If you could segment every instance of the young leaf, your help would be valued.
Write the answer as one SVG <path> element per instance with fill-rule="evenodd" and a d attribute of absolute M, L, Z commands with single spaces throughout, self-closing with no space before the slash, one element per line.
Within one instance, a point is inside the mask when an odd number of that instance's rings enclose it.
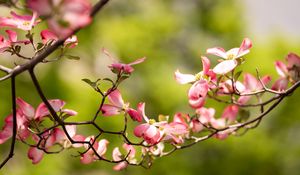
<path fill-rule="evenodd" d="M 64 55 L 65 57 L 71 60 L 80 60 L 80 57 L 78 56 L 68 55 Z"/>

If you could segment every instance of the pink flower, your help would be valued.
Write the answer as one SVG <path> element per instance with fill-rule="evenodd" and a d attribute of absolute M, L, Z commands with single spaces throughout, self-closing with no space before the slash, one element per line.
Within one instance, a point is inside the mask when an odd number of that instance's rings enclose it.
<path fill-rule="evenodd" d="M 134 131 L 134 135 L 137 137 L 142 137 L 148 144 L 153 145 L 157 144 L 162 138 L 163 134 L 161 130 L 160 131 L 159 126 L 163 125 L 167 122 L 156 122 L 155 120 L 151 119 L 149 120 L 144 111 L 144 103 L 143 106 L 141 108 L 141 112 L 143 116 L 146 123 L 141 124 L 135 127 Z"/>
<path fill-rule="evenodd" d="M 224 109 L 222 116 L 220 117 L 224 119 L 225 119 L 230 123 L 235 121 L 239 111 L 239 107 L 236 105 L 230 105 L 228 106 Z"/>
<path fill-rule="evenodd" d="M 208 85 L 207 81 L 203 80 L 198 80 L 200 81 L 195 82 L 189 90 L 188 94 L 189 102 L 190 106 L 195 109 L 200 108 L 204 105 L 206 96 L 209 89 L 209 85 Z"/>
<path fill-rule="evenodd" d="M 184 84 L 193 83 L 199 80 L 203 79 L 207 79 L 209 78 L 210 80 L 215 78 L 215 76 L 213 72 L 211 71 L 210 66 L 210 62 L 208 58 L 206 57 L 201 57 L 203 68 L 203 70 L 197 74 L 196 75 L 188 74 L 182 74 L 178 69 L 175 73 L 174 76 L 176 81 L 180 84 Z"/>
<path fill-rule="evenodd" d="M 17 33 L 14 31 L 10 30 L 6 30 L 6 32 L 8 36 L 8 40 L 4 38 L 4 37 L 0 35 L 0 53 L 1 53 L 9 49 L 10 48 L 15 44 L 23 43 L 24 44 L 29 44 L 30 42 L 29 40 L 25 40 L 19 41 L 17 39 Z"/>
<path fill-rule="evenodd" d="M 87 141 L 91 143 L 92 145 L 93 143 L 93 147 L 96 151 L 99 156 L 102 157 L 103 157 L 107 150 L 107 146 L 109 143 L 106 139 L 102 139 L 98 142 L 96 141 L 95 143 L 94 141 L 94 137 L 92 136 L 85 139 L 85 141 Z M 99 160 L 98 156 L 97 156 L 93 150 L 94 149 L 89 148 L 89 146 L 88 144 L 84 144 L 84 146 L 86 149 L 90 149 L 87 152 L 81 155 L 81 163 L 84 164 L 89 164 L 96 160 Z"/>
<path fill-rule="evenodd" d="M 31 159 L 33 164 L 37 164 L 38 163 L 42 160 L 44 152 L 43 150 L 39 149 L 36 147 L 30 147 L 29 151 L 28 149 L 28 153 L 27 155 L 29 159 Z"/>
<path fill-rule="evenodd" d="M 92 7 L 88 0 L 66 0 L 62 1 L 48 0 L 50 1 L 42 0 L 27 0 L 28 7 L 40 15 L 48 17 L 48 24 L 50 29 L 60 38 L 64 37 L 71 34 L 75 29 L 83 27 L 89 24 L 92 20 L 90 14 Z"/>
<path fill-rule="evenodd" d="M 57 128 L 53 129 L 55 130 L 53 134 L 55 138 L 55 143 L 59 143 L 61 145 L 65 148 L 69 148 L 71 147 L 78 148 L 83 146 L 84 145 L 80 143 L 76 143 L 72 144 L 70 140 L 69 140 L 67 136 L 62 129 Z M 81 135 L 76 135 L 76 125 L 69 125 L 65 126 L 68 133 L 72 140 L 73 139 L 75 141 L 84 141 L 85 139 L 85 137 Z"/>
<path fill-rule="evenodd" d="M 43 44 L 47 44 L 51 42 L 57 41 L 59 39 L 57 35 L 51 31 L 47 29 L 43 30 L 40 34 L 43 42 Z M 73 36 L 69 38 L 64 42 L 64 46 L 66 47 L 66 46 L 70 48 L 73 48 L 78 45 L 78 40 L 76 35 L 73 35 Z"/>
<path fill-rule="evenodd" d="M 224 59 L 225 60 L 218 64 L 217 64 L 213 70 L 214 73 L 219 74 L 226 74 L 231 71 L 239 64 L 237 60 L 239 58 L 250 52 L 250 50 L 248 50 L 252 47 L 252 43 L 249 38 L 245 38 L 242 43 L 240 47 L 241 48 L 233 48 L 226 52 L 223 48 L 218 47 L 212 48 L 207 49 L 207 54 L 210 54 L 218 56 Z"/>
<path fill-rule="evenodd" d="M 113 73 L 120 74 L 124 73 L 127 74 L 131 74 L 134 70 L 133 65 L 139 64 L 145 61 L 146 58 L 144 57 L 136 60 L 130 63 L 126 64 L 117 62 L 116 60 L 107 50 L 103 48 L 102 51 L 102 52 L 115 62 L 116 62 L 118 63 L 114 63 L 108 66 L 111 70 Z"/>
<path fill-rule="evenodd" d="M 300 80 L 300 57 L 297 55 L 293 53 L 289 53 L 286 57 L 287 63 L 287 67 L 290 79 L 291 82 L 294 83 Z"/>
<path fill-rule="evenodd" d="M 275 63 L 275 67 L 278 74 L 279 74 L 280 78 L 276 80 L 272 87 L 273 90 L 282 91 L 286 89 L 288 85 L 289 81 L 289 72 L 287 67 L 284 63 L 280 61 L 276 61 Z"/>
<path fill-rule="evenodd" d="M 139 103 L 137 108 L 138 108 L 137 110 L 130 108 L 129 107 L 129 103 L 124 103 L 124 101 L 119 90 L 116 89 L 116 90 L 109 92 L 108 98 L 109 104 L 103 104 L 102 108 L 101 106 L 101 111 L 104 117 L 105 116 L 119 115 L 123 110 L 126 114 L 127 112 L 131 118 L 135 121 L 141 122 L 143 117 L 145 114 L 143 113 L 144 109 L 144 103 Z"/>
<path fill-rule="evenodd" d="M 128 163 L 126 161 L 122 161 L 121 160 L 123 159 L 122 156 L 125 157 L 126 156 L 127 156 L 126 160 L 131 163 L 136 163 L 136 159 L 134 159 L 135 155 L 136 152 L 134 147 L 131 145 L 129 145 L 125 143 L 124 142 L 123 147 L 126 151 L 126 154 L 124 155 L 121 153 L 118 147 L 114 148 L 112 155 L 114 161 L 120 161 L 122 162 L 120 162 L 112 168 L 116 171 L 120 171 L 124 169 L 128 166 Z M 128 157 L 127 155 L 128 153 Z"/>
<path fill-rule="evenodd" d="M 271 77 L 269 76 L 265 76 L 261 78 L 261 82 L 252 75 L 248 73 L 245 73 L 244 76 L 244 80 L 243 85 L 244 83 L 245 89 L 242 91 L 239 92 L 243 94 L 248 93 L 255 92 L 260 90 L 264 88 L 263 87 L 262 82 L 265 86 L 271 81 Z M 246 104 L 251 98 L 251 96 L 240 96 L 240 98 L 238 100 L 239 103 L 242 104 Z"/>
<path fill-rule="evenodd" d="M 31 30 L 39 21 L 36 20 L 37 16 L 37 13 L 33 13 L 33 15 L 32 16 L 28 15 L 19 15 L 12 11 L 11 13 L 12 17 L 0 17 L 0 26 L 2 27 L 6 26 L 9 27 L 18 28 L 27 31 Z"/>
<path fill-rule="evenodd" d="M 44 118 L 50 114 L 45 104 L 41 103 L 36 110 L 29 104 L 20 98 L 16 99 L 17 104 L 19 107 L 17 110 L 17 129 L 18 139 L 24 140 L 25 139 L 29 136 L 31 132 L 30 127 L 30 122 L 34 122 L 38 127 Z M 0 144 L 4 143 L 6 141 L 12 136 L 13 120 L 12 114 L 5 118 L 5 124 L 1 131 L 0 132 Z M 58 112 L 60 111 L 66 114 L 71 115 L 76 115 L 76 112 L 71 110 L 66 110 L 62 109 L 65 103 L 61 100 L 49 100 L 49 102 L 55 111 Z"/>

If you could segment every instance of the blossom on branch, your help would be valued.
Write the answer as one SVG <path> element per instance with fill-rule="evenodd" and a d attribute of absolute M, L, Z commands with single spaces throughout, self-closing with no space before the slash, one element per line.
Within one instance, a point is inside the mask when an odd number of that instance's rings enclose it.
<path fill-rule="evenodd" d="M 30 9 L 35 12 L 42 16 L 46 17 L 49 27 L 60 39 L 66 36 L 71 34 L 75 30 L 87 26 L 92 20 L 90 15 L 92 8 L 91 3 L 87 0 L 31 0 L 26 0 L 27 4 Z"/>
<path fill-rule="evenodd" d="M 22 30 L 29 31 L 37 24 L 40 22 L 37 19 L 37 13 L 34 12 L 32 16 L 28 15 L 19 15 L 12 11 L 11 13 L 12 17 L 0 17 L 0 26 L 3 27 L 10 27 L 17 28 Z"/>
<path fill-rule="evenodd" d="M 239 48 L 234 48 L 227 51 L 226 52 L 223 48 L 217 47 L 207 49 L 207 54 L 215 55 L 220 57 L 225 60 L 223 61 L 222 61 L 214 67 L 213 72 L 214 70 L 214 73 L 223 75 L 226 74 L 231 71 L 239 64 L 238 59 L 251 51 L 249 50 L 252 46 L 252 43 L 250 39 L 246 38 L 245 38 Z"/>

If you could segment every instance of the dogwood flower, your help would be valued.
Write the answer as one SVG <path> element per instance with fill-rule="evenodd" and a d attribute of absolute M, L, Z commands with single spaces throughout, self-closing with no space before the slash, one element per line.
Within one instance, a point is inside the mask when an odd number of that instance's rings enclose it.
<path fill-rule="evenodd" d="M 119 147 L 115 147 L 113 150 L 112 156 L 114 161 L 120 161 L 121 161 L 120 163 L 119 163 L 113 167 L 113 170 L 118 171 L 120 171 L 124 169 L 128 166 L 128 163 L 126 161 L 122 161 L 120 160 L 124 159 L 122 158 L 123 154 L 120 152 Z M 134 147 L 131 145 L 129 145 L 125 143 L 124 142 L 123 147 L 126 151 L 126 153 L 125 155 L 127 156 L 126 160 L 130 163 L 136 163 L 135 155 L 136 151 Z"/>
<path fill-rule="evenodd" d="M 42 16 L 46 16 L 49 27 L 59 38 L 61 38 L 71 34 L 75 29 L 83 27 L 89 24 L 92 20 L 90 14 L 92 7 L 89 1 L 87 0 L 48 0 L 50 1 L 42 0 L 26 0 L 27 4 L 30 9 Z"/>
<path fill-rule="evenodd" d="M 252 47 L 252 43 L 250 39 L 246 38 L 245 38 L 239 48 L 233 48 L 226 52 L 223 48 L 217 47 L 207 49 L 207 54 L 210 54 L 218 56 L 224 59 L 224 61 L 223 61 L 218 64 L 213 68 L 213 72 L 217 74 L 222 74 L 222 75 L 226 74 L 231 71 L 239 64 L 237 60 L 239 58 L 250 52 L 250 50 L 248 50 Z"/>
<path fill-rule="evenodd" d="M 4 38 L 1 34 L 0 37 L 0 53 L 1 53 L 12 47 L 13 45 L 18 44 L 28 44 L 31 42 L 28 40 L 24 40 L 18 41 L 17 38 L 17 33 L 15 31 L 9 30 L 4 31 L 7 33 L 8 37 L 8 39 Z"/>
<path fill-rule="evenodd" d="M 40 34 L 42 39 L 43 44 L 46 44 L 50 42 L 57 41 L 59 38 L 55 33 L 47 29 L 43 30 Z M 78 40 L 76 35 L 73 35 L 73 36 L 64 41 L 64 46 L 68 46 L 69 48 L 73 48 L 78 45 Z"/>
<path fill-rule="evenodd" d="M 119 74 L 123 73 L 127 74 L 131 74 L 134 70 L 133 65 L 139 64 L 145 61 L 146 58 L 144 57 L 136 60 L 132 62 L 127 64 L 123 63 L 120 63 L 115 60 L 118 60 L 114 58 L 107 50 L 103 48 L 102 50 L 104 54 L 108 56 L 108 57 L 116 62 L 117 63 L 114 63 L 108 66 L 111 70 L 114 73 Z"/>
<path fill-rule="evenodd" d="M 107 150 L 107 145 L 110 143 L 105 139 L 101 139 L 98 143 L 96 140 L 94 143 L 94 136 L 93 136 L 86 138 L 85 141 L 90 142 L 92 145 L 93 143 L 93 147 L 96 151 L 97 153 L 101 158 L 105 154 Z M 89 149 L 88 151 L 81 155 L 81 163 L 84 164 L 89 164 L 96 160 L 99 160 L 98 156 L 96 154 L 93 149 L 89 148 L 89 146 L 88 144 L 84 144 L 85 149 Z"/>
<path fill-rule="evenodd" d="M 103 104 L 101 108 L 101 113 L 102 111 L 103 116 L 108 116 L 117 115 L 121 113 L 123 111 L 124 113 L 128 113 L 129 116 L 134 120 L 140 122 L 142 121 L 143 113 L 143 103 L 139 103 L 137 109 L 137 110 L 130 108 L 129 107 L 129 103 L 124 103 L 124 101 L 119 90 L 117 89 L 109 93 L 108 97 L 109 104 Z"/>
<path fill-rule="evenodd" d="M 18 28 L 23 30 L 28 31 L 32 29 L 35 25 L 39 23 L 39 22 L 37 19 L 37 13 L 34 12 L 32 16 L 28 15 L 19 15 L 12 11 L 11 13 L 12 17 L 0 17 L 0 26 L 3 27 L 7 26 L 8 27 Z"/>

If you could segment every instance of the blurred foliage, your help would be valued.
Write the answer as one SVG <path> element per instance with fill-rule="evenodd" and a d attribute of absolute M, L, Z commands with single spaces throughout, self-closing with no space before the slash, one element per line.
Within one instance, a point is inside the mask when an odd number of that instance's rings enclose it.
<path fill-rule="evenodd" d="M 80 114 L 72 120 L 87 120 L 93 116 L 100 102 L 100 96 L 96 93 L 85 83 L 80 80 L 86 78 L 94 80 L 98 78 L 113 77 L 106 65 L 113 62 L 100 51 L 104 47 L 123 62 L 129 62 L 144 56 L 148 57 L 145 63 L 136 66 L 132 77 L 122 84 L 120 88 L 126 101 L 130 101 L 134 108 L 139 101 L 146 101 L 146 112 L 149 116 L 154 118 L 160 114 L 173 115 L 176 111 L 191 112 L 192 110 L 188 107 L 186 94 L 188 86 L 178 85 L 173 78 L 173 72 L 178 69 L 185 73 L 197 73 L 202 69 L 200 55 L 205 53 L 206 48 L 214 46 L 221 46 L 227 49 L 239 46 L 242 39 L 246 36 L 253 38 L 254 46 L 247 58 L 247 62 L 242 66 L 243 70 L 254 73 L 257 66 L 262 74 L 271 73 L 275 79 L 274 59 L 282 59 L 290 51 L 299 52 L 299 42 L 291 43 L 289 39 L 275 35 L 269 41 L 256 42 L 257 36 L 248 34 L 244 29 L 248 27 L 243 18 L 243 5 L 237 0 L 193 0 L 189 1 L 175 0 L 157 1 L 159 0 L 145 1 L 127 0 L 125 1 L 111 1 L 95 19 L 93 24 L 78 33 L 80 44 L 73 52 L 81 57 L 81 61 L 74 61 L 65 59 L 52 63 L 39 65 L 36 71 L 47 97 L 51 99 L 58 98 L 65 100 L 68 108 L 77 110 Z M 40 164 L 33 166 L 26 156 L 26 146 L 18 143 L 14 158 L 0 171 L 0 175 L 12 174 L 17 175 L 37 174 L 49 175 L 54 174 L 58 175 L 69 174 L 75 175 L 138 174 L 174 174 L 178 175 L 197 174 L 222 174 L 241 175 L 254 174 L 258 175 L 275 174 L 299 174 L 300 168 L 300 144 L 299 140 L 300 126 L 298 102 L 300 95 L 298 90 L 266 118 L 258 128 L 239 138 L 231 137 L 224 141 L 212 139 L 185 150 L 179 151 L 172 155 L 155 161 L 153 167 L 148 170 L 138 167 L 130 167 L 126 170 L 121 172 L 112 172 L 112 165 L 102 162 L 97 162 L 90 165 L 81 165 L 78 158 L 73 158 L 74 152 L 65 150 L 61 155 L 46 155 Z M 27 73 L 17 78 L 17 94 L 36 107 L 40 102 Z M 9 81 L 0 82 L 0 115 L 4 117 L 10 113 L 10 96 Z M 99 119 L 99 123 L 105 128 L 116 129 L 123 124 L 121 117 Z M 9 65 L 18 60 L 5 55 L 0 60 L 1 64 Z M 0 150 L 0 159 L 7 154 L 9 143 L 5 143 Z M 207 105 L 220 110 L 225 106 L 209 101 Z M 106 136 L 112 145 L 117 145 L 116 139 Z M 88 134 L 93 129 L 87 129 Z"/>

